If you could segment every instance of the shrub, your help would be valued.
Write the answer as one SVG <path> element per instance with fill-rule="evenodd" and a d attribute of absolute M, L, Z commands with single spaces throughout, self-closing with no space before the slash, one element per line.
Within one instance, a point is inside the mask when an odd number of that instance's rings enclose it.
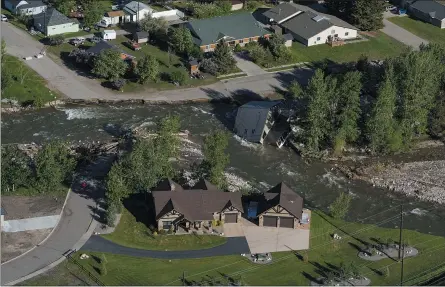
<path fill-rule="evenodd" d="M 204 59 L 200 64 L 200 69 L 205 72 L 215 76 L 218 74 L 218 65 L 211 59 Z"/>
<path fill-rule="evenodd" d="M 182 85 L 185 84 L 187 75 L 186 77 L 186 75 L 185 72 L 181 71 L 175 71 L 170 74 L 170 78 L 172 82 L 176 82 L 180 84 L 178 85 Z"/>
<path fill-rule="evenodd" d="M 155 230 L 153 233 L 154 236 L 157 236 L 158 234 L 157 230 L 156 232 Z"/>
<path fill-rule="evenodd" d="M 116 216 L 117 208 L 115 203 L 109 203 L 107 208 L 105 212 L 105 222 L 108 226 L 113 227 L 115 226 Z"/>
<path fill-rule="evenodd" d="M 347 213 L 349 209 L 351 200 L 353 198 L 348 194 L 346 194 L 342 192 L 337 198 L 329 207 L 330 213 L 333 218 L 338 219 L 343 219 Z"/>
<path fill-rule="evenodd" d="M 49 37 L 48 41 L 51 46 L 58 46 L 64 43 L 64 39 L 63 36 L 59 35 L 57 35 Z"/>
<path fill-rule="evenodd" d="M 101 261 L 100 259 L 101 264 L 107 264 L 108 262 L 106 258 L 105 254 L 102 253 L 101 256 Z"/>
<path fill-rule="evenodd" d="M 117 79 L 111 82 L 112 87 L 117 90 L 121 90 L 124 85 L 126 84 L 126 80 L 121 78 Z"/>
<path fill-rule="evenodd" d="M 99 268 L 99 272 L 101 276 L 103 276 L 107 275 L 107 269 L 105 265 L 103 264 L 101 264 Z"/>
<path fill-rule="evenodd" d="M 234 49 L 235 53 L 236 51 L 237 53 L 242 51 L 243 50 L 241 46 L 238 44 L 237 43 Z"/>
<path fill-rule="evenodd" d="M 218 226 L 218 221 L 214 219 L 212 221 L 212 227 Z"/>
<path fill-rule="evenodd" d="M 167 232 L 163 229 L 161 229 L 161 231 L 160 229 L 158 233 L 161 235 L 165 235 L 166 233 Z"/>
<path fill-rule="evenodd" d="M 258 45 L 254 45 L 250 47 L 249 48 L 249 54 L 253 62 L 257 63 L 257 64 L 261 65 L 265 62 L 268 55 L 267 52 L 262 46 Z"/>
<path fill-rule="evenodd" d="M 45 104 L 43 99 L 40 95 L 36 95 L 34 98 L 33 102 L 33 106 L 37 108 L 40 108 L 44 106 L 44 104 Z"/>

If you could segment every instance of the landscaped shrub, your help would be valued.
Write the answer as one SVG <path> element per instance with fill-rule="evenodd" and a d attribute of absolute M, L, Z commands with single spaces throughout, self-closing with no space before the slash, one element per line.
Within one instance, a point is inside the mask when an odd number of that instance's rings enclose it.
<path fill-rule="evenodd" d="M 208 73 L 215 76 L 218 74 L 218 65 L 211 59 L 204 59 L 200 64 L 200 69 L 204 72 Z"/>
<path fill-rule="evenodd" d="M 59 35 L 54 35 L 56 36 L 52 36 L 48 38 L 48 41 L 51 46 L 56 46 L 60 45 L 64 43 L 64 39 L 63 36 Z"/>
<path fill-rule="evenodd" d="M 112 87 L 117 90 L 121 90 L 124 85 L 126 84 L 126 80 L 121 78 L 117 79 L 111 82 Z"/>
<path fill-rule="evenodd" d="M 117 208 L 115 203 L 108 203 L 107 206 L 107 208 L 105 212 L 105 222 L 108 226 L 113 227 L 115 226 Z"/>
<path fill-rule="evenodd" d="M 170 75 L 170 77 L 171 81 L 175 83 L 176 82 L 180 84 L 178 85 L 182 85 L 185 84 L 187 76 L 184 71 L 173 71 Z"/>
<path fill-rule="evenodd" d="M 333 218 L 338 219 L 343 219 L 347 213 L 349 209 L 351 200 L 353 198 L 348 194 L 346 194 L 342 192 L 339 196 L 329 207 L 330 213 Z"/>
<path fill-rule="evenodd" d="M 242 48 L 240 45 L 241 44 L 236 44 L 235 49 L 234 47 L 234 52 L 238 52 L 236 53 L 241 52 L 242 52 L 243 49 Z"/>

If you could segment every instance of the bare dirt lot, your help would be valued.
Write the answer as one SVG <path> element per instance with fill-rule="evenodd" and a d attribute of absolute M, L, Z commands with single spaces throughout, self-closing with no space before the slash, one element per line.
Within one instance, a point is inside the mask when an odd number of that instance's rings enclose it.
<path fill-rule="evenodd" d="M 1 205 L 5 212 L 4 220 L 12 220 L 44 216 L 55 215 L 60 214 L 63 204 L 65 197 L 41 196 L 2 196 L 1 201 Z"/>
<path fill-rule="evenodd" d="M 1 261 L 2 263 L 14 258 L 22 254 L 35 246 L 44 240 L 48 236 L 52 229 L 42 229 L 40 230 L 26 231 L 10 233 L 8 232 L 1 232 Z"/>

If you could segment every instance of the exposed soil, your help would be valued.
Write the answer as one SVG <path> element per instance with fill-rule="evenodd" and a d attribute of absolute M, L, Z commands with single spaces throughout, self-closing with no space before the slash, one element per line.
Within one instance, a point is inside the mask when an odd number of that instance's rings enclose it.
<path fill-rule="evenodd" d="M 22 254 L 35 246 L 44 240 L 48 236 L 52 229 L 43 229 L 39 230 L 27 231 L 8 233 L 10 232 L 1 232 L 1 261 L 2 263 L 10 260 Z"/>
<path fill-rule="evenodd" d="M 45 216 L 56 215 L 60 214 L 62 209 L 63 204 L 65 200 L 65 196 L 60 196 L 56 197 L 52 196 L 2 196 L 1 201 L 1 205 L 5 212 L 4 220 L 12 220 L 29 218 Z"/>

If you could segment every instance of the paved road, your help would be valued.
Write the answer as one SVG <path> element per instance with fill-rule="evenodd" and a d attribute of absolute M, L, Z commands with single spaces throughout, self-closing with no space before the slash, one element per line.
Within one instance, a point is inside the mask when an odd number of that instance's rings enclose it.
<path fill-rule="evenodd" d="M 415 49 L 418 50 L 422 43 L 427 44 L 430 42 L 417 36 L 397 25 L 389 21 L 387 18 L 394 17 L 400 17 L 395 15 L 390 12 L 385 12 L 384 17 L 383 24 L 384 22 L 384 27 L 381 31 L 393 38 L 403 43 L 408 46 L 410 46 Z M 406 17 L 405 15 L 401 17 Z"/>
<path fill-rule="evenodd" d="M 112 242 L 99 236 L 92 236 L 82 248 L 81 250 L 99 252 L 103 252 L 138 257 L 145 257 L 163 259 L 175 259 L 198 258 L 239 254 L 246 253 L 250 253 L 250 251 L 245 237 L 235 237 L 227 238 L 227 242 L 222 245 L 207 249 L 176 251 L 161 251 L 147 250 L 125 247 Z"/>
<path fill-rule="evenodd" d="M 54 62 L 50 57 L 47 56 L 41 59 L 35 59 L 25 62 L 34 70 L 49 82 L 49 85 L 55 88 L 71 99 L 90 100 L 100 99 L 115 100 L 130 100 L 130 99 L 150 101 L 180 101 L 210 99 L 226 97 L 243 92 L 255 95 L 268 93 L 285 88 L 286 84 L 294 80 L 294 76 L 298 79 L 305 82 L 312 73 L 306 69 L 296 70 L 291 72 L 275 73 L 271 73 L 255 76 L 231 79 L 227 80 L 203 87 L 175 90 L 129 94 L 125 94 L 114 92 L 99 85 L 97 81 L 80 75 L 66 67 L 61 63 Z M 40 52 L 44 46 L 29 35 L 24 31 L 19 29 L 8 23 L 2 23 L 2 37 L 5 39 L 8 53 L 21 58 L 28 56 L 32 56 Z"/>
<path fill-rule="evenodd" d="M 1 265 L 1 285 L 5 285 L 46 267 L 47 266 L 63 257 L 63 254 L 74 247 L 79 248 L 79 241 L 87 231 L 91 223 L 95 224 L 93 217 L 95 213 L 96 203 L 96 199 L 102 196 L 103 190 L 99 184 L 90 184 L 88 190 L 83 191 L 79 184 L 85 180 L 90 180 L 93 176 L 99 178 L 103 177 L 108 170 L 111 164 L 112 158 L 102 158 L 94 164 L 85 169 L 82 173 L 77 176 L 75 182 L 72 186 L 72 191 L 69 195 L 67 202 L 64 208 L 60 222 L 46 241 L 28 253 L 18 258 Z"/>
<path fill-rule="evenodd" d="M 245 58 L 245 54 L 240 53 L 238 54 L 234 54 L 234 58 L 236 62 L 237 67 L 247 74 L 249 76 L 254 76 L 258 75 L 267 74 L 267 72 L 265 71 L 260 67 L 248 59 Z"/>

